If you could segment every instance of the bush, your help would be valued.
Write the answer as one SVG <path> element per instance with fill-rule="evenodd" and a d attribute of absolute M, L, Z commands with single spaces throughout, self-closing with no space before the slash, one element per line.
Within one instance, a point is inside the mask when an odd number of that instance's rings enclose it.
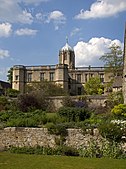
<path fill-rule="evenodd" d="M 100 144 L 99 146 L 97 142 L 92 140 L 89 144 L 88 146 L 83 149 L 80 149 L 79 152 L 79 156 L 93 158 L 93 157 L 98 158 L 104 157 L 111 158 L 126 158 L 126 155 L 124 151 L 123 151 L 121 146 L 119 146 L 121 145 L 114 142 L 112 143 L 105 141 L 101 142 L 101 146 Z"/>
<path fill-rule="evenodd" d="M 47 123 L 47 117 L 46 113 L 41 110 L 37 110 L 33 112 L 27 112 L 13 111 L 15 112 L 11 111 L 1 111 L 0 114 L 0 122 L 5 124 L 4 125 L 4 126 L 15 127 L 15 126 L 20 127 L 34 127 L 43 125 Z"/>
<path fill-rule="evenodd" d="M 63 137 L 67 136 L 68 133 L 67 132 L 66 126 L 63 124 L 59 124 L 47 123 L 46 126 L 47 127 L 49 132 L 51 133 L 49 134 L 54 134 L 59 135 Z"/>
<path fill-rule="evenodd" d="M 111 142 L 115 141 L 113 142 L 121 142 L 122 141 L 122 137 L 124 133 L 124 132 L 120 127 L 119 125 L 118 127 L 118 125 L 111 122 L 108 122 L 101 124 L 99 127 L 100 134 L 109 141 Z"/>
<path fill-rule="evenodd" d="M 77 150 L 71 147 L 63 146 L 59 146 L 55 148 L 47 147 L 42 147 L 39 146 L 35 147 L 12 147 L 8 150 L 12 153 L 27 154 L 34 154 L 49 155 L 59 155 L 74 156 L 78 156 L 79 154 Z"/>
<path fill-rule="evenodd" d="M 90 115 L 89 111 L 83 108 L 69 107 L 62 107 L 58 110 L 57 114 L 58 112 L 58 114 L 61 118 L 65 118 L 65 121 L 68 122 L 72 122 L 73 121 L 74 122 L 83 121 L 88 118 L 90 117 Z"/>
<path fill-rule="evenodd" d="M 118 117 L 125 117 L 126 119 L 126 105 L 124 104 L 120 104 L 115 106 L 114 107 L 111 111 L 112 114 Z"/>
<path fill-rule="evenodd" d="M 10 97 L 17 97 L 19 95 L 20 91 L 10 88 L 8 88 L 6 92 L 6 95 Z"/>
<path fill-rule="evenodd" d="M 0 96 L 0 111 L 5 110 L 6 110 L 8 103 L 9 105 L 7 98 L 3 96 Z"/>
<path fill-rule="evenodd" d="M 123 101 L 123 96 L 122 92 L 113 92 L 109 94 L 106 101 L 106 107 L 111 110 L 113 107 L 119 104 L 123 104 L 124 100 Z"/>

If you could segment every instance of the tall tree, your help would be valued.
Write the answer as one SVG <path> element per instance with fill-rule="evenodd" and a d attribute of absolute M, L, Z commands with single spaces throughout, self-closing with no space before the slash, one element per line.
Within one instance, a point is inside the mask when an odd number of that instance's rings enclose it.
<path fill-rule="evenodd" d="M 119 72 L 121 76 L 122 72 L 123 58 L 123 53 L 121 47 L 117 45 L 114 43 L 113 45 L 109 47 L 110 52 L 106 53 L 102 56 L 100 57 L 100 61 L 101 59 L 104 63 L 105 61 L 105 70 L 108 72 L 112 73 L 113 78 L 114 77 L 118 75 Z"/>
<path fill-rule="evenodd" d="M 87 94 L 91 95 L 102 94 L 103 93 L 103 89 L 104 87 L 101 83 L 100 79 L 97 75 L 97 77 L 91 77 L 87 83 L 86 83 L 84 87 Z"/>
<path fill-rule="evenodd" d="M 12 78 L 13 68 L 12 67 L 8 70 L 7 79 L 8 77 L 8 81 L 12 86 L 12 80 L 13 76 Z"/>

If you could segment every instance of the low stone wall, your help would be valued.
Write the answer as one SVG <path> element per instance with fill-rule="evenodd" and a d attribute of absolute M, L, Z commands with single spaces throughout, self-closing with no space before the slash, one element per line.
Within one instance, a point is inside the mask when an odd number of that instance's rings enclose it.
<path fill-rule="evenodd" d="M 52 148 L 56 146 L 56 141 L 60 136 L 53 135 L 49 134 L 47 129 L 45 128 L 34 128 L 16 127 L 9 127 L 0 130 L 0 149 L 1 151 L 12 146 L 17 147 L 25 147 L 23 146 L 30 147 L 36 147 L 37 145 L 45 147 L 52 147 Z M 99 133 L 100 132 L 96 129 L 93 130 L 93 133 L 91 130 L 87 130 L 87 132 L 85 133 L 80 129 L 68 129 L 68 135 L 66 138 L 65 145 L 79 149 L 79 148 L 83 149 L 88 146 L 90 145 L 90 143 L 94 142 L 98 145 L 101 145 L 102 141 L 104 140 Z M 123 146 L 123 147 L 126 152 L 126 142 Z M 90 133 L 91 131 L 91 135 Z"/>
<path fill-rule="evenodd" d="M 88 105 L 89 106 L 93 107 L 94 105 L 94 107 L 99 106 L 105 106 L 105 102 L 107 98 L 107 96 L 105 95 L 97 95 L 93 96 L 93 95 L 88 96 L 87 94 L 86 98 Z M 62 101 L 65 96 L 56 96 L 54 97 L 50 97 L 49 99 L 53 102 L 56 109 L 60 108 L 62 105 Z M 69 96 L 71 97 L 73 101 L 77 101 L 83 97 L 83 95 L 79 95 L 81 96 Z"/>
<path fill-rule="evenodd" d="M 34 147 L 38 145 L 40 146 L 49 147 L 54 147 L 56 146 L 56 142 L 55 141 L 59 136 L 49 134 L 47 129 L 45 128 L 34 128 L 16 127 L 9 127 L 0 130 L 0 150 L 11 147 L 11 146 L 18 147 L 22 147 L 27 146 Z M 89 143 L 93 140 L 97 142 L 99 144 L 102 139 L 102 138 L 99 134 L 98 130 L 96 129 L 94 129 L 93 134 L 84 134 L 82 130 L 80 129 L 68 129 L 68 135 L 66 138 L 65 144 L 68 146 L 71 146 L 77 148 L 83 148 L 89 145 Z M 89 130 L 88 133 L 90 132 Z"/>
<path fill-rule="evenodd" d="M 1 150 L 7 148 L 12 147 L 10 146 L 19 147 L 29 146 L 34 147 L 38 145 L 41 146 L 45 146 L 54 147 L 55 145 L 55 135 L 52 135 L 48 134 L 48 130 L 45 128 L 33 128 L 15 127 L 7 127 L 9 128 L 5 128 L 1 130 L 0 131 L 0 148 Z"/>

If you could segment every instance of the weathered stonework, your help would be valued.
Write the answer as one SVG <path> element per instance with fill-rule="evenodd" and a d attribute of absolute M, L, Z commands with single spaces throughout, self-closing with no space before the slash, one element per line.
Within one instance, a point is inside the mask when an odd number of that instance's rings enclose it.
<path fill-rule="evenodd" d="M 6 128 L 2 129 L 4 130 L 0 130 L 0 149 L 8 148 L 12 146 L 18 147 L 22 147 L 26 146 L 34 147 L 38 145 L 40 146 L 44 146 L 55 147 L 55 140 L 56 136 L 55 135 L 51 135 L 49 134 L 47 129 L 45 128 L 33 128 L 15 127 L 10 127 Z"/>
<path fill-rule="evenodd" d="M 52 148 L 56 146 L 56 142 L 57 136 L 59 139 L 59 136 L 52 135 L 47 132 L 49 131 L 45 128 L 33 128 L 15 127 L 9 127 L 0 130 L 0 150 L 3 150 L 12 146 L 17 147 L 36 147 L 37 145 L 45 147 L 52 147 Z M 79 149 L 81 148 L 84 149 L 84 148 L 89 146 L 90 144 L 90 143 L 94 142 L 98 145 L 100 146 L 104 139 L 101 137 L 97 129 L 92 130 L 94 131 L 88 130 L 87 129 L 86 133 L 84 132 L 80 129 L 68 129 L 68 135 L 66 138 L 65 145 Z M 126 142 L 123 146 L 126 152 Z"/>

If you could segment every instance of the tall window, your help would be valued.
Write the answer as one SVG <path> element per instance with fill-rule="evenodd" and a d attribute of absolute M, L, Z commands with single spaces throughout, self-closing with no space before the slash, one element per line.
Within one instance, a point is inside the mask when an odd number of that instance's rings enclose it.
<path fill-rule="evenodd" d="M 103 82 L 104 82 L 104 74 L 100 74 L 100 81 Z"/>
<path fill-rule="evenodd" d="M 87 82 L 87 76 L 89 75 L 85 74 L 85 82 Z"/>
<path fill-rule="evenodd" d="M 15 77 L 15 80 L 18 80 L 19 78 L 19 76 L 17 74 Z"/>
<path fill-rule="evenodd" d="M 77 81 L 80 82 L 81 82 L 81 74 L 77 74 Z"/>
<path fill-rule="evenodd" d="M 50 72 L 50 81 L 54 81 L 54 72 Z"/>
<path fill-rule="evenodd" d="M 27 76 L 27 81 L 30 82 L 32 81 L 32 73 L 28 73 Z"/>
<path fill-rule="evenodd" d="M 40 81 L 43 81 L 44 79 L 44 74 L 46 73 L 40 73 Z"/>
<path fill-rule="evenodd" d="M 95 74 L 90 74 L 90 77 L 93 77 L 94 75 Z"/>

